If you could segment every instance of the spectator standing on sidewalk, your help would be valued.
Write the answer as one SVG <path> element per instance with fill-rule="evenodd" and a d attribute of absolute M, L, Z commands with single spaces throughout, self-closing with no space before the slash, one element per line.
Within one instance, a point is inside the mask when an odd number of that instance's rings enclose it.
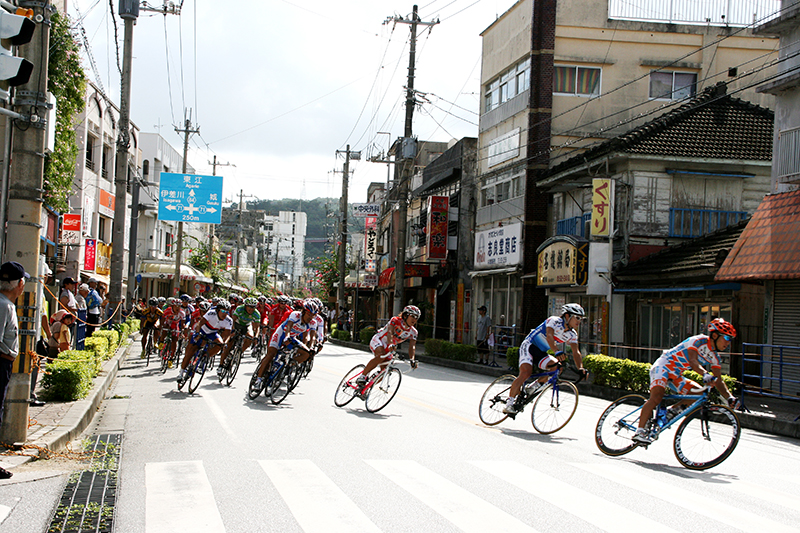
<path fill-rule="evenodd" d="M 0 337 L 0 424 L 2 424 L 3 411 L 5 398 L 11 377 L 13 364 L 19 353 L 18 325 L 16 307 L 15 302 L 24 290 L 26 280 L 30 278 L 29 274 L 25 272 L 24 267 L 16 262 L 6 262 L 0 266 L 0 325 L 2 329 L 2 337 Z M 11 477 L 12 473 L 0 467 L 0 479 L 7 479 Z"/>
<path fill-rule="evenodd" d="M 89 292 L 86 298 L 87 308 L 87 337 L 92 335 L 100 321 L 102 299 L 97 291 L 98 281 L 94 278 L 90 278 L 87 283 L 89 287 Z"/>
<path fill-rule="evenodd" d="M 480 306 L 478 309 L 479 315 L 477 322 L 476 342 L 479 359 L 479 364 L 485 365 L 488 364 L 489 352 L 488 339 L 492 325 L 491 323 L 491 319 L 487 314 L 487 310 L 486 306 Z"/>

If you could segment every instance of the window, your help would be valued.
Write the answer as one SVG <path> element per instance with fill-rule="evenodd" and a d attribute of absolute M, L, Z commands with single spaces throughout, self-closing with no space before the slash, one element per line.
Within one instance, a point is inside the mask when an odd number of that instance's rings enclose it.
<path fill-rule="evenodd" d="M 487 112 L 499 105 L 499 80 L 496 80 L 491 83 L 487 85 L 485 96 L 485 111 Z"/>
<path fill-rule="evenodd" d="M 556 93 L 585 96 L 592 96 L 600 94 L 601 68 L 570 66 L 555 66 L 554 73 L 554 86 L 553 91 Z"/>
<path fill-rule="evenodd" d="M 95 151 L 95 144 L 97 140 L 94 136 L 88 134 L 86 144 L 86 167 L 91 170 L 95 170 L 95 160 L 96 156 Z"/>
<path fill-rule="evenodd" d="M 265 224 L 265 230 L 270 232 L 273 231 L 273 223 L 270 222 Z"/>
<path fill-rule="evenodd" d="M 103 216 L 98 216 L 98 239 L 102 241 L 105 241 L 105 236 L 106 220 Z"/>
<path fill-rule="evenodd" d="M 653 99 L 660 99 L 677 100 L 694 96 L 696 89 L 697 73 L 675 72 L 653 71 L 650 75 L 650 80 L 649 97 Z"/>
<path fill-rule="evenodd" d="M 778 178 L 786 178 L 800 174 L 800 129 L 779 131 L 777 150 L 775 156 L 777 172 Z"/>
<path fill-rule="evenodd" d="M 496 197 L 496 201 L 499 202 L 506 200 L 510 198 L 509 193 L 510 193 L 511 181 L 507 181 L 496 185 L 495 191 Z"/>
<path fill-rule="evenodd" d="M 482 189 L 481 194 L 481 206 L 486 206 L 491 205 L 495 203 L 494 196 L 494 185 L 486 188 Z"/>
<path fill-rule="evenodd" d="M 485 92 L 484 112 L 488 112 L 525 91 L 529 88 L 529 74 L 530 70 L 529 61 L 527 58 L 513 66 L 504 72 L 496 79 L 486 85 Z"/>
<path fill-rule="evenodd" d="M 111 149 L 109 146 L 103 145 L 102 164 L 102 176 L 107 179 L 110 179 L 109 176 L 114 173 L 109 170 L 114 160 L 111 154 Z"/>

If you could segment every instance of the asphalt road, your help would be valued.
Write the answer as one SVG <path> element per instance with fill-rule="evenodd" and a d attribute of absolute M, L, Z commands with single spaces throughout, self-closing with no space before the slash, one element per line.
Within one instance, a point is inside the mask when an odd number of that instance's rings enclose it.
<path fill-rule="evenodd" d="M 698 473 L 682 468 L 672 453 L 671 432 L 646 450 L 638 449 L 620 459 L 601 455 L 594 442 L 593 429 L 607 401 L 581 396 L 576 415 L 562 431 L 545 437 L 532 428 L 529 412 L 491 428 L 482 425 L 477 414 L 479 398 L 492 378 L 430 365 L 405 374 L 398 395 L 383 411 L 370 415 L 358 398 L 342 409 L 333 405 L 334 388 L 348 369 L 369 359 L 366 353 L 329 345 L 318 357 L 312 374 L 279 406 L 273 406 L 262 396 L 252 402 L 244 396 L 255 361 L 247 356 L 232 387 L 223 387 L 209 374 L 194 396 L 176 390 L 173 369 L 163 376 L 132 354 L 122 370 L 90 433 L 123 432 L 115 524 L 115 533 L 354 531 L 516 531 L 568 532 L 583 531 L 799 531 L 800 442 L 744 430 L 734 455 L 713 469 Z M 1 487 L 0 506 L 13 494 Z M 53 476 L 34 483 L 54 485 Z"/>

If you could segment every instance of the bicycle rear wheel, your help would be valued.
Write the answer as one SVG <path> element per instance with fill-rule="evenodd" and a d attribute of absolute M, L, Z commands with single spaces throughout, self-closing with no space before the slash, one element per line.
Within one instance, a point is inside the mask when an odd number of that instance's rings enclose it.
<path fill-rule="evenodd" d="M 688 415 L 678 428 L 676 432 L 673 444 L 675 456 L 684 467 L 694 470 L 704 470 L 718 465 L 730 455 L 738 444 L 741 428 L 736 414 L 726 406 L 712 404 L 701 407 Z"/>
<path fill-rule="evenodd" d="M 287 380 L 289 384 L 289 392 L 293 391 L 299 383 L 302 376 L 303 369 L 304 363 L 297 363 L 293 361 L 289 366 L 287 373 Z"/>
<path fill-rule="evenodd" d="M 168 343 L 160 352 L 161 365 L 160 370 L 162 374 L 166 372 L 169 366 L 169 363 L 173 356 L 169 349 L 170 345 Z"/>
<path fill-rule="evenodd" d="M 365 364 L 359 364 L 354 367 L 343 377 L 338 386 L 335 393 L 334 400 L 335 405 L 339 407 L 343 407 L 352 401 L 358 391 L 358 388 L 355 384 L 355 380 L 362 372 L 365 367 Z"/>
<path fill-rule="evenodd" d="M 258 377 L 258 368 L 257 366 L 251 377 L 249 385 L 247 394 L 249 399 L 254 400 L 261 394 L 262 390 L 255 387 L 255 384 Z"/>
<path fill-rule="evenodd" d="M 646 400 L 642 395 L 627 395 L 617 400 L 607 407 L 598 420 L 595 432 L 595 441 L 599 449 L 607 455 L 618 456 L 628 453 L 639 445 L 631 440 L 638 426 L 641 409 Z"/>
<path fill-rule="evenodd" d="M 512 375 L 504 375 L 494 380 L 484 392 L 479 405 L 479 415 L 482 422 L 487 425 L 491 426 L 496 425 L 505 420 L 509 416 L 503 410 L 506 404 L 511 386 L 516 377 Z"/>
<path fill-rule="evenodd" d="M 577 408 L 579 396 L 578 388 L 570 381 L 559 381 L 553 387 L 551 383 L 538 393 L 533 405 L 531 417 L 533 427 L 541 434 L 552 434 L 563 428 L 572 418 Z"/>
<path fill-rule="evenodd" d="M 155 351 L 154 350 L 154 344 L 153 337 L 154 333 L 151 331 L 148 337 L 145 348 L 146 366 L 149 366 L 151 352 Z"/>
<path fill-rule="evenodd" d="M 237 349 L 229 356 L 230 360 L 228 368 L 226 374 L 226 385 L 229 386 L 231 385 L 238 371 L 241 361 L 242 355 L 241 351 Z"/>
<path fill-rule="evenodd" d="M 287 397 L 290 391 L 290 386 L 291 372 L 287 366 L 291 363 L 287 363 L 284 367 L 279 370 L 277 374 L 273 379 L 271 386 L 270 399 L 273 404 L 278 405 Z"/>
<path fill-rule="evenodd" d="M 192 374 L 189 379 L 189 383 L 188 390 L 189 394 L 193 394 L 199 385 L 202 380 L 205 373 L 207 369 L 207 356 L 199 356 L 192 370 Z"/>
<path fill-rule="evenodd" d="M 391 368 L 388 372 L 384 372 L 378 376 L 370 388 L 365 401 L 367 411 L 374 413 L 379 411 L 389 403 L 398 392 L 402 377 L 402 373 L 396 368 Z"/>

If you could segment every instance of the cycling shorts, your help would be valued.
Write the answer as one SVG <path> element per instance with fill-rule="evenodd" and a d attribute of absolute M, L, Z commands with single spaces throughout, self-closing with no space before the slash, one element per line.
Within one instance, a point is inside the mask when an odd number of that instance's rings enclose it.
<path fill-rule="evenodd" d="M 547 370 L 548 365 L 557 363 L 558 361 L 555 357 L 541 350 L 534 343 L 530 342 L 526 338 L 521 345 L 519 351 L 519 358 L 518 365 L 528 364 L 542 370 Z"/>
<path fill-rule="evenodd" d="M 150 331 L 154 329 L 155 329 L 155 322 L 152 322 L 148 321 L 146 322 L 142 322 L 140 326 L 141 327 L 141 331 L 142 333 Z"/>
<path fill-rule="evenodd" d="M 393 346 L 389 343 L 388 339 L 388 335 L 381 335 L 380 333 L 376 333 L 372 338 L 369 345 L 370 348 L 373 353 L 380 347 L 384 347 L 384 356 L 386 356 L 386 353 L 390 351 Z M 391 354 L 388 355 L 391 356 Z"/>
<path fill-rule="evenodd" d="M 686 378 L 679 374 L 672 372 L 667 368 L 666 363 L 655 362 L 651 367 L 649 372 L 650 378 L 650 389 L 656 386 L 660 386 L 674 393 L 681 394 L 688 394 L 693 388 L 699 388 L 699 385 L 693 381 Z"/>
<path fill-rule="evenodd" d="M 208 333 L 202 332 L 197 332 L 192 335 L 190 342 L 194 345 L 198 347 L 202 345 L 204 341 L 212 342 L 222 342 L 221 336 L 216 332 Z"/>

